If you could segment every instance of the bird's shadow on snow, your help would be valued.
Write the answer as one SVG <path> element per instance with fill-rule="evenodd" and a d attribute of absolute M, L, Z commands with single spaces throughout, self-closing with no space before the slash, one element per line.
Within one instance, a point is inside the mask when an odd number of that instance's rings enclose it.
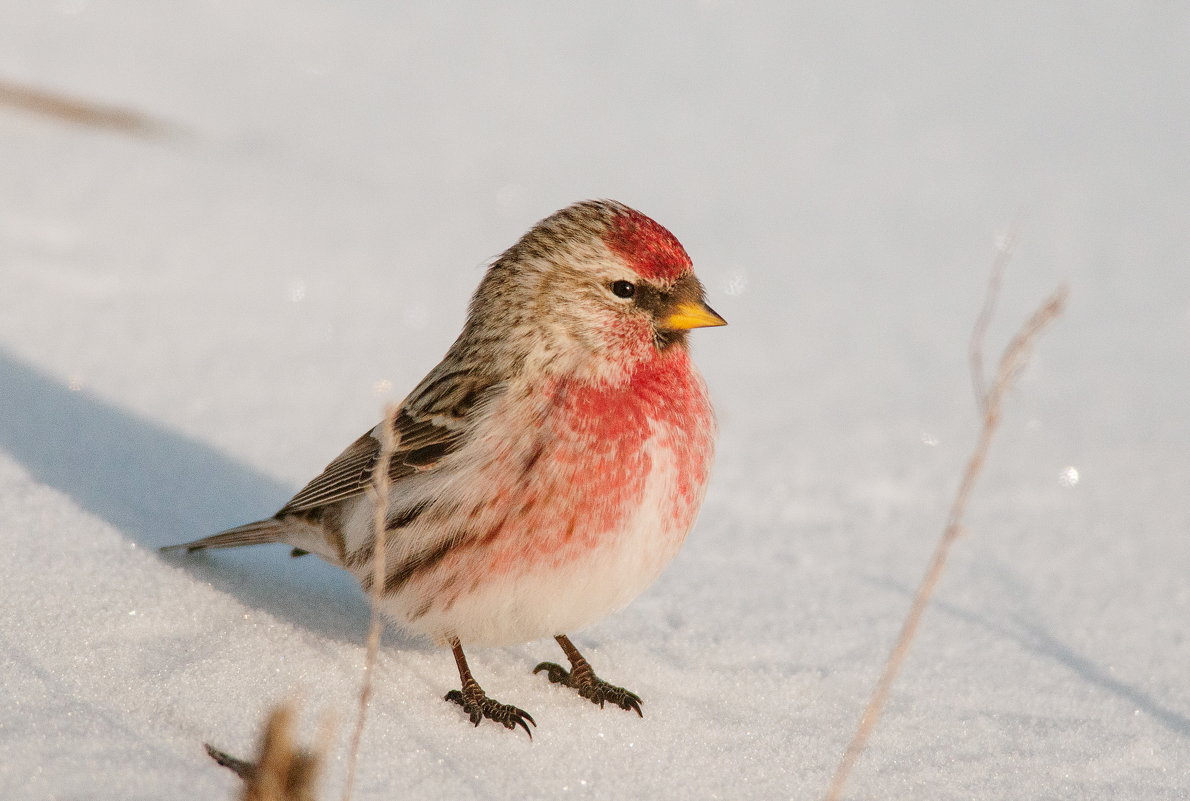
<path fill-rule="evenodd" d="M 1020 610 L 1007 616 L 1007 625 L 952 604 L 935 598 L 930 604 L 941 613 L 980 627 L 992 633 L 1014 641 L 1030 652 L 1053 661 L 1071 671 L 1081 679 L 1127 702 L 1137 710 L 1148 715 L 1170 732 L 1190 739 L 1190 717 L 1168 707 L 1138 687 L 1116 677 L 1106 668 L 1087 655 L 1080 653 L 1046 628 L 1040 621 L 1040 613 L 1027 604 L 1028 590 L 1008 569 L 1001 566 L 998 577 L 1002 583 L 1010 585 L 1006 597 L 1012 598 Z M 873 579 L 874 582 L 909 598 L 914 596 L 915 590 L 885 579 Z"/>
<path fill-rule="evenodd" d="M 242 523 L 272 515 L 292 494 L 295 489 L 194 439 L 122 410 L 83 391 L 76 391 L 0 349 L 0 447 L 21 462 L 35 480 L 64 492 L 86 510 L 108 522 L 138 544 L 153 549 L 190 540 Z M 365 639 L 369 616 L 368 604 L 350 576 L 312 556 L 291 559 L 288 548 L 278 545 L 196 554 L 168 553 L 159 558 L 249 606 L 335 641 L 360 645 Z M 390 630 L 386 638 L 406 649 L 428 647 Z"/>

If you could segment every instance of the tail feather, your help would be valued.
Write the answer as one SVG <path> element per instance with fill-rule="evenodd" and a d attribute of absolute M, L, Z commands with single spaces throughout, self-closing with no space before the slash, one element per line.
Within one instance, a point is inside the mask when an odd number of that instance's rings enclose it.
<path fill-rule="evenodd" d="M 211 548 L 229 548 L 272 543 L 285 541 L 286 526 L 274 518 L 246 524 L 190 542 L 163 547 L 161 551 L 168 551 L 184 549 L 188 552 Z"/>

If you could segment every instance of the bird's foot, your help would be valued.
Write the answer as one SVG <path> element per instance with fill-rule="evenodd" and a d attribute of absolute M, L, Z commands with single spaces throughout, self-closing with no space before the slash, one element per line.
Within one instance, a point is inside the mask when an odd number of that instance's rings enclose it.
<path fill-rule="evenodd" d="M 542 662 L 533 669 L 535 674 L 544 670 L 552 683 L 561 684 L 575 689 L 580 696 L 587 699 L 603 708 L 606 702 L 610 702 L 623 709 L 635 711 L 639 716 L 644 717 L 641 708 L 642 699 L 634 693 L 622 687 L 613 685 L 598 677 L 585 661 L 573 666 L 571 672 L 553 662 Z"/>
<path fill-rule="evenodd" d="M 460 690 L 452 690 L 445 696 L 444 700 L 459 704 L 467 714 L 473 725 L 478 726 L 483 718 L 493 720 L 508 729 L 514 729 L 518 725 L 522 727 L 532 740 L 532 734 L 527 724 L 537 725 L 530 714 L 514 706 L 500 703 L 487 696 L 477 684 L 472 684 Z"/>

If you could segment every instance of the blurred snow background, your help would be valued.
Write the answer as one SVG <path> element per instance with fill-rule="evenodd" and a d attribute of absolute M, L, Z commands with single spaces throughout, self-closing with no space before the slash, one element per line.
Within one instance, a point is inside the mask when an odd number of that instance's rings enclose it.
<path fill-rule="evenodd" d="M 1190 12 L 1183 4 L 864 4 L 597 3 L 196 2 L 185 4 L 61 1 L 0 4 L 0 78 L 149 113 L 179 133 L 148 139 L 71 126 L 0 105 L 0 646 L 0 797 L 27 799 L 231 798 L 238 782 L 204 755 L 202 741 L 247 757 L 266 710 L 288 696 L 303 698 L 308 736 L 327 710 L 341 721 L 323 797 L 338 797 L 363 656 L 367 606 L 348 579 L 311 559 L 290 561 L 281 548 L 186 559 L 160 556 L 155 548 L 269 514 L 431 368 L 453 339 L 484 264 L 539 218 L 581 197 L 616 197 L 654 216 L 682 239 L 729 328 L 694 333 L 696 353 L 718 405 L 723 435 L 714 483 L 688 547 L 656 586 L 627 610 L 575 637 L 601 673 L 644 696 L 646 718 L 594 707 L 527 672 L 557 651 L 550 641 L 472 654 L 474 671 L 492 695 L 530 710 L 540 724 L 533 742 L 488 723 L 473 731 L 440 696 L 457 681 L 450 654 L 388 636 L 362 754 L 356 798 L 815 798 L 825 790 L 919 580 L 977 428 L 965 348 L 998 237 L 1023 220 L 992 340 L 1001 344 L 1038 300 L 1063 279 L 1073 286 L 1070 310 L 1043 339 L 1016 392 L 948 573 L 877 733 L 850 784 L 851 798 L 1185 798 L 1190 786 L 1190 413 Z"/>

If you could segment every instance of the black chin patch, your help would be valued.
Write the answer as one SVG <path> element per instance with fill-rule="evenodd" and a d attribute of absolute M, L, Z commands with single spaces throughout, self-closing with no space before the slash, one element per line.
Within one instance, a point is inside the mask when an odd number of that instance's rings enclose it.
<path fill-rule="evenodd" d="M 688 332 L 685 330 L 670 330 L 656 329 L 654 339 L 655 344 L 659 351 L 663 352 L 674 345 L 685 345 Z"/>

